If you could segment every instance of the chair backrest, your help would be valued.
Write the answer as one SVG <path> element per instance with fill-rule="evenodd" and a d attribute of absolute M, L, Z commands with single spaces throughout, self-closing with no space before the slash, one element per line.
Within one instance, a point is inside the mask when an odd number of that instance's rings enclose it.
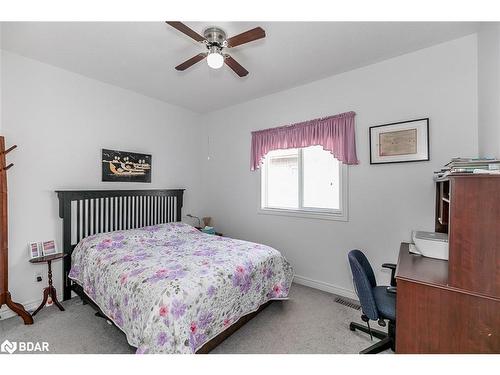
<path fill-rule="evenodd" d="M 377 307 L 373 294 L 373 287 L 377 286 L 373 270 L 366 256 L 359 250 L 353 250 L 348 253 L 348 258 L 353 277 L 354 285 L 360 301 L 363 313 L 369 318 L 373 320 L 378 320 L 379 318 Z"/>

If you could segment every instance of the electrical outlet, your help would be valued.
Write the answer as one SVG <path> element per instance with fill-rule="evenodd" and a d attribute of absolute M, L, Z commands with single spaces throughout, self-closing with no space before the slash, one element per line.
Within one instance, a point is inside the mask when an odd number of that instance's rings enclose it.
<path fill-rule="evenodd" d="M 43 277 L 41 273 L 36 273 L 35 276 L 35 282 L 41 282 L 43 281 Z"/>

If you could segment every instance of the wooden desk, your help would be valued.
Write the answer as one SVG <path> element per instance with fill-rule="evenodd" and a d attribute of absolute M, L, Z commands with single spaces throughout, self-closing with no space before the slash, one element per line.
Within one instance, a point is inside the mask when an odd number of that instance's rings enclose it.
<path fill-rule="evenodd" d="M 448 261 L 438 260 L 411 254 L 407 243 L 401 244 L 396 274 L 397 285 L 396 340 L 396 353 L 500 353 L 500 299 L 490 296 L 450 286 L 448 280 Z"/>

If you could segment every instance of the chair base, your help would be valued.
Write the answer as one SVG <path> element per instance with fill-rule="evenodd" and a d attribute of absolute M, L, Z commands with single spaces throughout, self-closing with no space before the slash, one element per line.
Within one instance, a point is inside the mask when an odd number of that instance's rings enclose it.
<path fill-rule="evenodd" d="M 389 334 L 379 330 L 371 329 L 371 333 L 375 338 L 381 339 L 378 342 L 363 350 L 358 353 L 360 354 L 376 354 L 386 350 L 390 348 L 393 351 L 395 351 L 394 328 L 394 323 L 389 322 Z M 368 334 L 370 333 L 370 331 L 367 326 L 355 322 L 351 322 L 349 326 L 350 330 L 353 331 L 358 330 Z"/>

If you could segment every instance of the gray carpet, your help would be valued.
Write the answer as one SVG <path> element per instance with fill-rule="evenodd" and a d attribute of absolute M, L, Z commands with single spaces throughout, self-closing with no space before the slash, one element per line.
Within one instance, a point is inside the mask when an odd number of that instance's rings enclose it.
<path fill-rule="evenodd" d="M 357 353 L 371 344 L 369 336 L 361 332 L 351 332 L 348 327 L 350 321 L 361 322 L 359 311 L 334 302 L 334 295 L 295 284 L 291 288 L 290 300 L 274 302 L 215 349 L 212 353 L 222 354 L 241 353 L 294 353 Z M 43 309 L 35 318 L 35 324 L 31 326 L 24 326 L 18 317 L 0 321 L 0 341 L 7 339 L 14 341 L 48 341 L 51 353 L 134 353 L 135 349 L 129 346 L 123 333 L 103 319 L 94 316 L 94 310 L 88 305 L 82 305 L 78 297 L 64 303 L 67 311 L 61 312 L 54 306 Z"/>

